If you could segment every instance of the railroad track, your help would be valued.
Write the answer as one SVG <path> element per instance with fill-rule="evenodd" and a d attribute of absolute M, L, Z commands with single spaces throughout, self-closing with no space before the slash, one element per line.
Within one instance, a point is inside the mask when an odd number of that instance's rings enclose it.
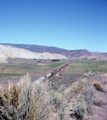
<path fill-rule="evenodd" d="M 43 81 L 47 81 L 46 80 L 51 78 L 61 71 L 63 71 L 72 63 L 74 62 L 72 61 L 69 62 L 65 64 L 60 67 L 56 68 L 53 72 L 49 73 L 43 77 L 39 78 L 38 80 L 34 81 L 35 84 L 39 84 L 43 82 Z"/>
<path fill-rule="evenodd" d="M 54 72 L 49 73 L 43 77 L 42 77 L 31 83 L 32 85 L 36 85 L 34 84 L 38 85 L 47 80 L 48 79 L 52 78 L 54 76 L 61 71 L 63 71 L 74 61 L 71 61 L 67 63 L 63 65 L 62 65 L 54 70 L 52 71 Z M 3 88 L 7 88 L 8 84 L 8 81 L 6 80 L 2 82 L 1 81 L 0 84 L 3 83 L 1 84 L 5 87 Z M 15 81 L 14 84 L 15 84 L 19 83 Z"/>

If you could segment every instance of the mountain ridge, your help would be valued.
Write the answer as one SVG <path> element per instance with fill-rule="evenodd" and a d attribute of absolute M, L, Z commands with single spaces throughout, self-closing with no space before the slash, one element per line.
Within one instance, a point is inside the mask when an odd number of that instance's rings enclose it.
<path fill-rule="evenodd" d="M 21 48 L 14 47 L 7 45 L 9 46 L 3 45 L 0 44 L 0 63 L 5 62 L 6 63 L 7 62 L 7 58 L 18 58 L 33 59 L 66 59 L 68 58 L 64 56 L 64 55 L 52 53 L 51 54 L 47 52 L 40 53 L 32 52 L 28 50 Z"/>
<path fill-rule="evenodd" d="M 71 56 L 76 57 L 74 56 L 78 57 L 82 55 L 89 56 L 87 55 L 92 55 L 92 53 L 85 49 L 77 50 L 67 50 L 62 48 L 47 46 L 37 45 L 23 44 L 19 44 L 5 43 L 0 43 L 0 44 L 9 46 L 14 47 L 21 48 L 34 52 L 42 52 L 40 53 L 46 52 L 59 54 L 64 55 L 67 57 L 73 57 Z"/>

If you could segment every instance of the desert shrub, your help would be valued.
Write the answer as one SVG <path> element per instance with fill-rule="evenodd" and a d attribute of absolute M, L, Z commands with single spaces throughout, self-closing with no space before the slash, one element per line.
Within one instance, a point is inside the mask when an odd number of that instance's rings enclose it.
<path fill-rule="evenodd" d="M 84 77 L 86 77 L 90 79 L 92 77 L 96 75 L 96 73 L 92 73 L 90 70 L 89 72 L 84 74 Z"/>
<path fill-rule="evenodd" d="M 27 91 L 26 89 L 26 91 L 22 90 L 23 89 L 19 87 L 14 85 L 10 90 L 6 89 L 0 91 L 0 99 L 1 97 L 0 106 L 0 114 L 1 118 L 5 119 L 6 120 L 16 120 L 31 119 L 38 119 L 41 113 L 41 106 L 39 104 L 40 100 L 39 102 L 40 96 L 36 95 L 37 96 L 32 96 L 32 92 L 30 87 Z"/>
<path fill-rule="evenodd" d="M 78 86 L 74 91 L 75 92 L 79 92 L 84 86 L 82 84 Z"/>
<path fill-rule="evenodd" d="M 96 98 L 94 94 L 95 90 L 95 89 L 92 83 L 88 82 L 84 87 L 82 91 L 81 92 L 82 95 L 84 95 L 84 99 L 86 103 L 87 109 L 87 114 L 88 114 L 93 111 L 91 111 L 91 110 L 93 102 L 95 99 Z"/>
<path fill-rule="evenodd" d="M 94 105 L 99 106 L 106 105 L 106 103 L 102 101 L 94 101 Z"/>
<path fill-rule="evenodd" d="M 51 118 L 52 112 L 56 112 L 54 111 L 57 110 L 59 114 L 57 116 L 58 120 L 63 120 L 65 117 L 65 103 L 64 99 L 62 95 L 58 93 L 52 92 L 47 91 L 45 88 L 35 86 L 35 85 L 30 84 L 30 82 L 28 76 L 23 79 L 26 79 L 22 81 L 21 84 L 17 85 L 14 85 L 9 88 L 11 89 L 0 89 L 0 120 L 50 120 Z"/>
<path fill-rule="evenodd" d="M 61 104 L 61 105 L 60 109 L 58 113 L 58 116 L 60 120 L 66 120 L 67 115 L 66 114 L 66 106 L 64 102 Z"/>
<path fill-rule="evenodd" d="M 78 90 L 78 94 L 79 93 L 77 97 L 76 96 L 76 101 L 74 105 L 73 104 L 73 108 L 74 114 L 70 117 L 73 117 L 79 120 L 83 120 L 84 116 L 85 116 L 89 115 L 92 111 L 91 110 L 93 102 L 93 101 L 95 98 L 94 93 L 95 89 L 93 85 L 90 81 L 87 81 L 87 83 L 80 83 L 76 88 L 76 90 Z M 77 88 L 81 88 L 79 89 Z"/>
<path fill-rule="evenodd" d="M 72 88 L 72 92 L 78 93 L 79 92 L 83 89 L 84 85 L 84 83 L 80 82 L 74 82 L 71 87 Z"/>
<path fill-rule="evenodd" d="M 106 105 L 107 104 L 106 100 L 105 100 L 102 98 L 98 99 L 96 99 L 93 101 L 94 105 L 99 106 Z"/>
<path fill-rule="evenodd" d="M 78 103 L 73 105 L 73 112 L 74 110 L 73 118 L 76 118 L 78 120 L 83 120 L 83 119 L 86 114 L 86 106 L 85 102 L 81 101 L 82 102 L 78 102 Z"/>
<path fill-rule="evenodd" d="M 81 92 L 84 96 L 86 102 L 91 103 L 92 103 L 93 100 L 95 96 L 94 95 L 95 89 L 91 83 L 87 83 L 84 88 L 82 92 Z"/>
<path fill-rule="evenodd" d="M 96 89 L 97 90 L 103 92 L 103 89 L 100 82 L 98 81 L 94 81 L 93 84 Z"/>
<path fill-rule="evenodd" d="M 58 119 L 61 120 L 65 120 L 66 114 L 66 101 L 63 95 L 60 93 L 52 91 L 50 94 L 50 102 L 54 108 L 53 110 L 57 112 L 58 112 Z"/>

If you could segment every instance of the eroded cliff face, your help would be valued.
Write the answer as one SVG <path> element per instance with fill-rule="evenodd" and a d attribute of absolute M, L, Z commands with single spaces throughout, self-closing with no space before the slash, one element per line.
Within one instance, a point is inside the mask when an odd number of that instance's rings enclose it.
<path fill-rule="evenodd" d="M 70 57 L 68 58 L 77 56 L 79 57 L 82 56 L 86 55 L 85 56 L 93 54 L 92 53 L 85 49 L 78 50 L 68 50 L 61 48 L 49 46 L 36 45 L 24 44 L 16 44 L 4 43 L 0 43 L 0 44 L 9 46 L 18 48 L 22 48 L 30 51 L 33 52 L 41 53 L 46 52 L 59 54 L 64 55 L 67 57 Z M 72 49 L 72 47 L 70 48 Z"/>
<path fill-rule="evenodd" d="M 6 62 L 6 60 L 8 57 L 13 58 L 19 58 L 34 59 L 66 59 L 68 58 L 63 55 L 50 53 L 46 52 L 40 53 L 32 52 L 28 50 L 23 49 L 14 47 L 2 45 L 0 45 L 0 62 Z"/>

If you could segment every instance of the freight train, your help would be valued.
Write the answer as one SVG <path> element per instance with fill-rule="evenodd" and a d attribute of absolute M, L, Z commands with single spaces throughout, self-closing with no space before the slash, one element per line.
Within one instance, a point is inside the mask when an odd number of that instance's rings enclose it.
<path fill-rule="evenodd" d="M 34 81 L 36 85 L 37 84 L 38 84 L 48 79 L 49 78 L 50 78 L 55 75 L 60 71 L 64 70 L 67 66 L 71 64 L 73 61 L 70 61 L 70 62 L 61 67 L 54 70 L 53 72 L 49 73 L 43 77 L 42 77 L 38 80 Z"/>

